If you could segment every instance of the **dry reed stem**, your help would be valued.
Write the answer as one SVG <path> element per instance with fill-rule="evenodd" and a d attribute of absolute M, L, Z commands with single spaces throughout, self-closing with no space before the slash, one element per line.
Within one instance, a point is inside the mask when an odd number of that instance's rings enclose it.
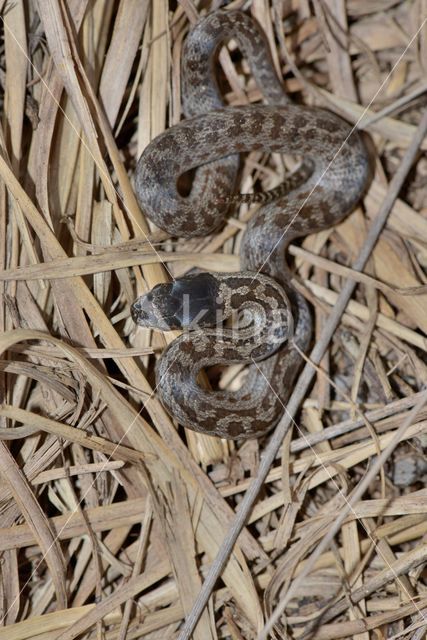
<path fill-rule="evenodd" d="M 268 616 L 285 597 L 289 600 L 274 634 L 284 637 L 335 638 L 359 640 L 403 634 L 418 640 L 425 630 L 426 593 L 422 570 L 425 563 L 427 410 L 423 408 L 409 425 L 427 378 L 427 218 L 426 160 L 420 152 L 404 185 L 390 196 L 389 185 L 413 139 L 426 102 L 425 64 L 427 49 L 427 0 L 234 0 L 230 3 L 157 0 L 20 0 L 0 3 L 3 40 L 0 82 L 3 89 L 0 167 L 0 385 L 1 607 L 0 639 L 143 638 L 188 638 L 194 600 L 201 611 L 209 594 L 209 602 L 193 638 L 257 638 Z M 156 398 L 153 373 L 155 359 L 174 335 L 135 330 L 128 313 L 134 297 L 161 281 L 192 270 L 239 271 L 239 239 L 256 207 L 240 206 L 215 236 L 183 242 L 151 228 L 137 204 L 130 179 L 140 152 L 153 137 L 181 118 L 180 60 L 184 36 L 200 15 L 223 4 L 230 10 L 243 8 L 263 25 L 276 67 L 292 100 L 330 108 L 365 129 L 370 135 L 376 174 L 361 206 L 342 224 L 289 248 L 295 268 L 295 284 L 312 304 L 320 347 L 314 352 L 316 385 L 308 388 L 313 369 L 308 364 L 292 413 L 303 399 L 298 433 L 286 435 L 280 455 L 281 436 L 242 443 L 224 442 L 177 429 Z M 218 55 L 222 89 L 229 104 L 247 104 L 262 98 L 233 42 Z M 254 153 L 242 159 L 241 193 L 276 187 L 295 160 Z M 365 270 L 355 261 L 386 199 L 393 207 Z M 205 381 L 233 389 L 242 381 L 242 367 L 210 371 Z M 344 511 L 367 475 L 372 478 L 363 498 Z M 351 298 L 336 332 L 330 323 L 344 308 L 342 291 Z M 381 478 L 371 471 L 378 456 L 387 458 Z M 221 581 L 212 579 L 229 556 Z M 228 549 L 212 567 L 225 538 Z M 334 531 L 333 545 L 327 549 L 325 535 Z M 400 432 L 398 447 L 390 454 L 393 441 Z M 238 545 L 229 553 L 244 522 Z"/>

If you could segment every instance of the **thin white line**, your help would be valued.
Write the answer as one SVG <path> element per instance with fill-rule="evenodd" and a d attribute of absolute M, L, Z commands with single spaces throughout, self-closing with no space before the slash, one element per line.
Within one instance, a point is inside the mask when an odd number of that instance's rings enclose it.
<path fill-rule="evenodd" d="M 363 522 L 363 518 L 359 518 L 355 510 L 342 490 L 335 480 L 335 476 L 331 475 L 329 468 L 325 465 L 296 422 L 293 417 L 288 411 L 286 406 L 278 395 L 268 379 L 260 368 L 255 360 L 252 361 L 258 371 L 264 378 L 271 390 L 278 400 L 286 413 L 302 438 L 306 443 L 313 454 L 320 468 L 328 475 L 329 479 L 343 499 L 349 510 L 365 531 L 368 537 L 371 541 L 377 553 L 388 567 L 393 574 L 395 579 L 399 582 L 400 586 L 423 619 L 427 622 L 427 616 L 424 616 L 424 612 L 419 608 L 415 600 L 408 591 L 398 575 L 394 572 L 393 568 L 388 561 L 383 555 L 375 540 Z M 323 375 L 327 378 L 322 369 L 316 369 Z M 270 616 L 271 620 L 274 615 L 274 609 Z M 276 611 L 280 608 L 280 602 L 276 607 Z M 266 630 L 268 620 L 263 630 Z M 309 362 L 309 359 L 304 358 Z"/>
<path fill-rule="evenodd" d="M 97 480 L 104 471 L 105 467 L 113 457 L 115 452 L 120 445 L 135 422 L 149 402 L 154 396 L 159 385 L 171 367 L 174 363 L 176 359 L 174 359 L 170 364 L 162 376 L 159 380 L 149 396 L 142 405 L 140 409 L 126 429 L 119 441 L 115 443 L 115 447 L 106 459 L 103 465 L 97 473 L 85 492 L 75 507 L 70 513 L 68 518 L 62 527 L 54 538 L 52 542 L 45 552 L 16 596 L 0 620 L 0 624 L 3 624 L 7 615 L 31 580 L 40 566 L 43 562 L 48 552 L 59 539 L 61 534 L 65 529 L 72 518 L 75 514 L 80 512 L 79 508 L 82 504 L 88 493 L 94 485 Z M 144 455 L 141 451 L 141 462 L 142 464 Z"/>
<path fill-rule="evenodd" d="M 305 200 L 302 206 L 292 219 L 283 233 L 280 239 L 272 250 L 264 263 L 257 272 L 259 273 L 263 266 L 288 230 L 289 226 L 293 223 L 303 207 L 321 181 L 335 159 L 340 152 L 350 136 L 357 127 L 363 117 L 391 74 L 404 56 L 415 38 L 417 37 L 427 20 L 425 19 L 416 33 L 412 38 L 409 43 L 376 93 L 358 120 L 349 134 L 335 154 L 333 158 L 312 190 Z M 48 86 L 22 48 L 19 42 L 15 37 L 13 33 L 5 23 L 2 17 L 0 16 L 5 26 L 12 35 L 21 50 L 39 78 L 55 101 L 57 105 L 76 133 L 85 148 L 91 156 L 96 166 L 100 169 L 85 142 L 79 134 L 59 104 L 54 98 Z M 134 418 L 116 445 L 118 447 L 134 423 L 137 417 L 142 411 L 148 402 L 152 399 L 160 381 L 158 382 L 152 393 L 145 403 L 142 406 L 138 414 Z M 76 513 L 77 509 L 70 513 L 70 517 L 58 533 L 54 540 L 55 543 L 74 513 Z M 127 208 L 118 192 L 112 183 L 113 188 L 128 214 L 132 217 L 131 213 Z M 144 231 L 140 229 L 147 239 L 155 254 L 157 253 Z M 24 585 L 19 594 L 19 596 L 34 574 L 36 567 L 32 574 Z M 87 494 L 87 491 L 82 497 L 78 504 L 80 505 Z M 114 452 L 114 450 L 107 459 L 105 465 L 110 460 Z M 102 471 L 102 468 L 96 475 L 93 484 Z M 298 426 L 291 416 L 291 418 L 298 430 L 300 431 Z M 46 554 L 44 554 L 39 564 L 44 560 Z M 10 606 L 4 615 L 4 618 L 10 610 Z M 101 172 L 109 178 L 111 177 L 105 172 Z M 327 470 L 327 469 L 319 459 L 321 465 Z M 16 598 L 11 605 L 12 606 L 16 602 Z M 285 410 L 287 411 L 286 407 L 281 403 Z M 164 375 L 169 371 L 169 366 L 168 368 Z M 397 575 L 395 579 L 400 579 Z M 349 504 L 345 496 L 344 497 L 348 504 Z M 271 386 L 267 379 L 266 379 L 269 385 Z M 303 433 L 301 437 L 305 437 Z M 138 223 L 134 220 L 138 226 L 139 227 Z M 333 481 L 333 476 L 330 476 Z M 349 509 L 352 509 L 351 504 Z M 274 389 L 271 390 L 275 393 Z M 311 449 L 311 445 L 308 443 Z M 316 451 L 315 454 L 318 457 Z M 280 397 L 279 400 L 281 402 Z M 339 486 L 338 489 L 340 491 Z"/>
<path fill-rule="evenodd" d="M 123 199 L 111 180 L 110 175 L 100 167 L 90 149 L 59 103 L 55 98 L 47 84 L 32 62 L 11 30 L 5 22 L 2 16 L 0 16 L 1 21 L 10 34 L 39 79 L 43 84 L 53 100 L 77 136 L 97 167 L 100 173 L 107 177 L 118 198 L 129 215 L 143 234 L 154 252 L 170 275 L 174 279 L 167 266 L 160 258 L 158 253 L 146 234 L 135 219 L 127 207 Z M 173 361 L 158 382 L 150 395 L 142 405 L 139 411 L 124 432 L 120 439 L 111 453 L 105 461 L 104 465 L 94 477 L 95 478 L 79 501 L 74 510 L 72 510 L 67 520 L 37 564 L 13 601 L 2 617 L 0 623 L 3 623 L 7 615 L 30 581 L 52 547 L 55 544 L 73 516 L 78 510 L 87 495 L 89 491 L 103 471 L 105 466 L 112 458 L 115 452 L 147 404 L 154 396 L 159 384 L 172 365 Z"/>
<path fill-rule="evenodd" d="M 222 573 L 225 562 L 225 552 L 229 556 L 245 523 L 241 517 L 242 511 L 236 513 L 231 536 L 227 535 L 222 541 L 218 552 L 213 562 L 213 569 L 209 571 L 199 593 L 185 619 L 183 627 L 179 634 L 178 640 L 188 640 L 193 633 L 200 616 L 202 612 L 207 605 L 209 595 L 214 587 L 214 582 Z M 257 487 L 257 481 L 253 480 L 244 497 L 244 503 L 245 515 L 247 515 L 251 506 L 253 507 L 256 495 L 255 490 L 259 493 L 259 487 Z M 408 50 L 408 45 L 388 75 L 384 82 L 388 81 L 389 76 L 394 70 Z M 427 19 L 425 19 L 420 28 L 410 42 L 411 43 L 424 25 Z M 234 525 L 238 525 L 238 530 L 237 532 Z M 277 433 L 277 429 L 273 435 L 273 439 Z M 383 82 L 379 90 L 385 85 Z M 267 473 L 267 470 L 263 468 L 263 472 Z M 269 454 L 272 453 L 270 447 Z M 379 94 L 377 92 L 374 97 Z M 371 101 L 367 108 L 369 108 Z"/>
<path fill-rule="evenodd" d="M 165 262 L 163 262 L 160 256 L 147 235 L 133 215 L 125 203 L 123 198 L 113 183 L 110 176 L 97 162 L 88 145 L 78 131 L 73 123 L 67 115 L 51 91 L 44 79 L 30 59 L 12 31 L 5 22 L 3 17 L 0 16 L 2 23 L 12 37 L 36 75 L 38 77 L 72 129 L 92 159 L 100 174 L 107 178 L 116 194 L 117 198 L 121 203 L 128 216 L 132 219 L 136 226 L 141 232 L 153 251 L 159 259 L 159 261 L 168 273 L 173 281 L 176 280 L 170 271 Z"/>
<path fill-rule="evenodd" d="M 255 278 L 262 270 L 272 254 L 278 246 L 289 229 L 293 224 L 310 198 L 321 182 L 337 157 L 341 152 L 348 140 L 357 128 L 372 104 L 384 86 L 395 69 L 400 63 L 402 59 L 406 54 L 408 50 L 426 23 L 427 19 L 426 17 L 419 28 L 413 36 L 396 62 L 368 104 L 365 108 L 355 124 L 354 124 L 349 133 L 342 143 L 325 169 L 297 211 L 287 225 L 280 237 L 256 272 Z"/>

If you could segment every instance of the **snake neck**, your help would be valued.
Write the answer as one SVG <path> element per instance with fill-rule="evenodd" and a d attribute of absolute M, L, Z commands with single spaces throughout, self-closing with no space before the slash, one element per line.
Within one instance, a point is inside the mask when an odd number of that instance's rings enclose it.
<path fill-rule="evenodd" d="M 303 230 L 299 229 L 295 226 L 291 227 L 292 216 L 290 213 L 288 223 L 280 227 L 267 220 L 268 225 L 264 219 L 260 225 L 256 220 L 250 222 L 243 237 L 240 250 L 241 268 L 257 273 L 262 273 L 269 276 L 281 285 L 289 301 L 291 310 L 294 320 L 294 328 L 293 341 L 296 346 L 303 351 L 307 349 L 311 336 L 311 317 L 309 308 L 304 298 L 291 284 L 293 274 L 286 260 L 287 249 L 292 240 L 303 234 Z M 270 208 L 276 208 L 275 204 Z"/>

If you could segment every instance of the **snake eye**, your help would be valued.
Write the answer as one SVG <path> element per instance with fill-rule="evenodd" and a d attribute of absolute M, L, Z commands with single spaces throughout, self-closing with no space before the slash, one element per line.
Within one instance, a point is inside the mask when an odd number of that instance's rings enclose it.
<path fill-rule="evenodd" d="M 143 311 L 142 310 L 139 304 L 139 299 L 138 299 L 131 305 L 130 310 L 131 316 L 133 321 L 137 324 L 139 324 L 146 316 L 145 312 Z"/>

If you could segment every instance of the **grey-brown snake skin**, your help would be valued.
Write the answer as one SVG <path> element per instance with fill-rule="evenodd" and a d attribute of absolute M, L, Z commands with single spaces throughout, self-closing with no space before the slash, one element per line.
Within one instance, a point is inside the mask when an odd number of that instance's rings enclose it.
<path fill-rule="evenodd" d="M 291 191 L 262 206 L 248 224 L 240 246 L 241 273 L 193 274 L 167 285 L 159 285 L 132 305 L 132 316 L 139 325 L 163 329 L 180 327 L 198 314 L 202 316 L 195 331 L 186 331 L 167 348 L 157 364 L 156 375 L 158 393 L 167 410 L 181 424 L 206 434 L 235 439 L 259 437 L 275 426 L 283 413 L 301 363 L 299 350 L 306 351 L 311 337 L 312 323 L 305 300 L 290 284 L 291 275 L 285 260 L 285 249 L 293 239 L 335 225 L 354 208 L 364 190 L 369 174 L 368 156 L 360 136 L 336 115 L 322 109 L 295 105 L 290 103 L 272 66 L 263 33 L 254 21 L 241 12 L 216 11 L 197 24 L 187 37 L 182 58 L 183 108 L 186 119 L 157 137 L 147 147 L 139 160 L 135 176 L 135 188 L 142 210 L 161 228 L 178 237 L 202 236 L 211 233 L 224 221 L 235 187 L 240 153 L 259 150 L 297 155 L 303 158 L 302 168 L 291 184 Z M 220 45 L 232 36 L 249 62 L 258 85 L 269 104 L 256 104 L 240 107 L 224 107 L 214 74 L 215 55 Z M 211 365 L 249 362 L 249 372 L 238 392 L 204 390 L 197 382 L 198 371 Z M 247 310 L 253 319 L 238 333 L 228 328 L 213 326 L 218 313 L 227 318 L 234 310 Z M 177 179 L 182 173 L 197 167 L 190 196 L 184 197 L 177 192 Z"/>

